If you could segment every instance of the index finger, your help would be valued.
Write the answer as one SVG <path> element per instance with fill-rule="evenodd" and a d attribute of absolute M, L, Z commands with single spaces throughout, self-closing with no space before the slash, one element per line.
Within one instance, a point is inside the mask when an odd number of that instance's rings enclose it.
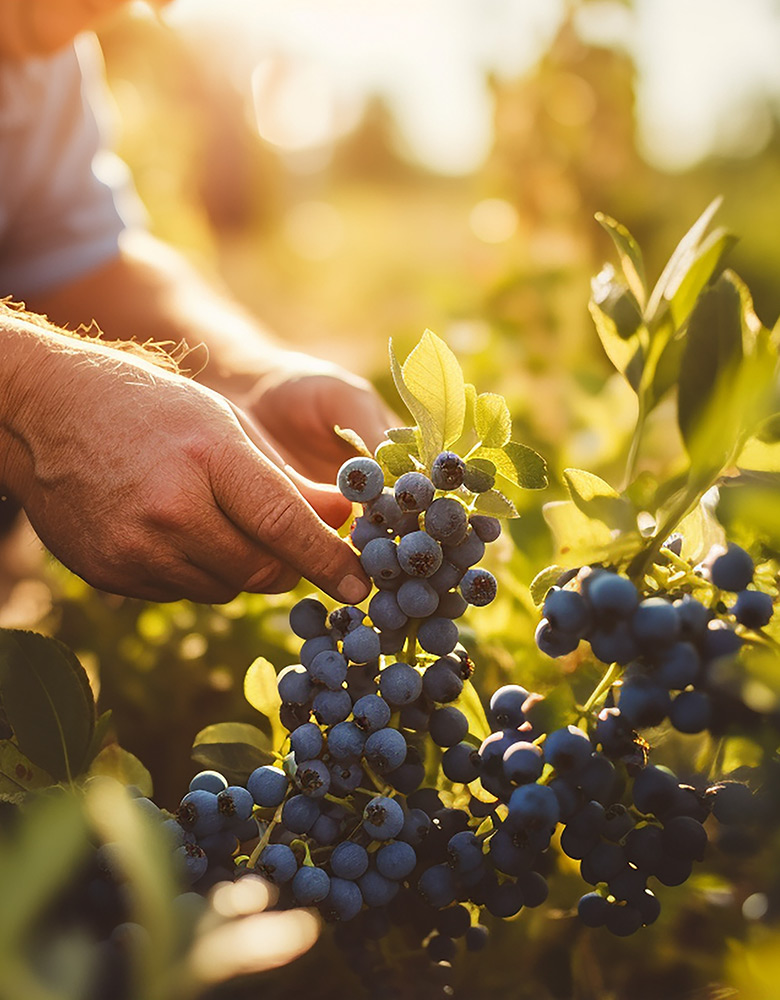
<path fill-rule="evenodd" d="M 352 604 L 361 602 L 370 592 L 370 584 L 353 549 L 322 521 L 285 475 L 256 449 L 247 438 L 228 449 L 215 450 L 210 456 L 209 473 L 213 495 L 221 510 L 239 529 L 337 600 Z"/>

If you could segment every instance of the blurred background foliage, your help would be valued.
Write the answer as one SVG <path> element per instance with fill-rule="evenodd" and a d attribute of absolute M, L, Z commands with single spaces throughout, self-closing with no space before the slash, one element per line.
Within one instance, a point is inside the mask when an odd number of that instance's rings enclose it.
<path fill-rule="evenodd" d="M 587 694 L 596 677 L 544 657 L 532 643 L 537 614 L 527 587 L 537 571 L 552 561 L 552 543 L 541 514 L 542 503 L 565 495 L 560 474 L 568 465 L 589 469 L 619 488 L 636 415 L 635 397 L 603 354 L 586 307 L 591 277 L 614 252 L 593 214 L 600 210 L 626 224 L 643 248 L 649 275 L 655 278 L 679 237 L 716 194 L 725 195 L 719 220 L 743 238 L 728 259 L 753 292 L 757 314 L 771 328 L 780 310 L 780 126 L 780 84 L 764 53 L 780 35 L 780 13 L 773 3 L 526 2 L 389 4 L 204 2 L 177 0 L 160 21 L 139 5 L 108 23 L 99 34 L 112 99 L 116 149 L 130 168 L 153 232 L 180 248 L 290 344 L 364 374 L 397 406 L 388 374 L 387 341 L 392 335 L 402 357 L 429 326 L 455 350 L 469 382 L 507 396 L 517 438 L 540 450 L 550 464 L 551 488 L 514 497 L 522 514 L 490 558 L 501 585 L 497 602 L 466 617 L 465 641 L 477 663 L 475 682 L 483 695 L 510 679 L 547 693 L 564 708 Z M 150 768 L 158 804 L 174 809 L 196 769 L 188 755 L 194 734 L 209 723 L 232 720 L 263 724 L 243 698 L 243 673 L 256 656 L 265 656 L 279 668 L 296 660 L 297 642 L 285 623 L 292 596 L 242 596 L 225 607 L 147 604 L 97 593 L 59 567 L 48 566 L 43 578 L 21 580 L 0 614 L 0 624 L 38 628 L 59 637 L 79 653 L 119 741 Z M 682 889 L 664 889 L 660 922 L 625 942 L 574 924 L 575 879 L 557 878 L 552 918 L 534 912 L 497 928 L 490 950 L 461 964 L 462 996 L 547 998 L 776 998 L 771 920 L 780 902 L 779 875 L 759 859 L 714 861 Z M 229 996 L 338 997 L 358 983 L 324 941 L 307 956 L 266 980 L 231 986 Z M 676 470 L 680 448 L 672 405 L 659 407 L 644 439 L 638 467 L 659 481 Z M 755 518 L 732 502 L 720 511 L 743 544 L 756 543 Z M 742 905 L 760 889 L 770 901 L 752 922 L 743 920 Z M 690 752 L 694 738 L 678 737 L 660 755 Z"/>

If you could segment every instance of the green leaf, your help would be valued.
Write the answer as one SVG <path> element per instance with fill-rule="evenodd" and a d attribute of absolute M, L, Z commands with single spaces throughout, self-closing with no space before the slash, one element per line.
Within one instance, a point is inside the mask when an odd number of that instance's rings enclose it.
<path fill-rule="evenodd" d="M 631 503 L 620 495 L 607 483 L 597 476 L 584 470 L 574 469 L 565 469 L 564 478 L 572 500 L 583 513 L 589 517 L 601 521 L 612 529 L 629 530 L 635 526 L 635 516 Z"/>
<path fill-rule="evenodd" d="M 95 706 L 86 673 L 73 652 L 60 641 L 33 632 L 2 629 L 0 633 L 0 692 L 9 723 L 14 732 L 20 749 L 29 759 L 58 780 L 70 780 L 80 774 L 86 765 L 95 723 Z"/>
<path fill-rule="evenodd" d="M 738 288 L 724 274 L 715 285 L 707 289 L 698 300 L 690 318 L 680 372 L 678 396 L 678 424 L 693 465 L 715 469 L 721 467 L 729 452 L 729 444 L 739 432 L 739 427 L 728 427 L 723 417 L 732 418 L 731 407 L 723 411 L 721 404 L 742 358 L 742 304 Z"/>
<path fill-rule="evenodd" d="M 563 682 L 555 686 L 542 698 L 533 702 L 526 712 L 527 718 L 532 724 L 536 733 L 550 733 L 557 729 L 572 723 L 576 715 L 576 702 L 570 683 Z"/>
<path fill-rule="evenodd" d="M 663 338 L 664 342 L 656 359 L 651 382 L 648 392 L 648 401 L 647 412 L 653 409 L 673 386 L 678 382 L 686 342 L 684 334 L 670 336 L 666 338 L 663 332 L 656 335 Z"/>
<path fill-rule="evenodd" d="M 737 241 L 737 237 L 721 227 L 712 232 L 703 242 L 684 273 L 676 290 L 667 289 L 667 295 L 671 294 L 670 309 L 675 326 L 681 326 L 690 313 L 698 297 L 726 256 Z"/>
<path fill-rule="evenodd" d="M 762 440 L 757 437 L 751 437 L 746 441 L 737 458 L 736 463 L 740 469 L 763 472 L 780 473 L 780 442 L 776 441 L 772 442 Z"/>
<path fill-rule="evenodd" d="M 125 786 L 132 785 L 136 786 L 144 796 L 151 797 L 153 793 L 153 784 L 150 772 L 137 757 L 116 743 L 112 743 L 103 748 L 94 759 L 89 769 L 89 776 L 104 776 L 113 778 Z"/>
<path fill-rule="evenodd" d="M 469 733 L 481 742 L 492 733 L 478 693 L 470 680 L 465 680 L 463 689 L 457 701 L 457 706 L 466 716 L 469 722 Z"/>
<path fill-rule="evenodd" d="M 588 306 L 605 353 L 618 372 L 624 376 L 631 388 L 637 391 L 640 383 L 644 362 L 644 351 L 637 335 L 625 339 L 619 335 L 614 320 L 599 307 L 592 296 Z"/>
<path fill-rule="evenodd" d="M 396 388 L 403 402 L 414 418 L 420 431 L 423 455 L 435 447 L 438 434 L 437 428 L 434 420 L 424 404 L 415 397 L 406 384 L 403 371 L 395 355 L 391 338 L 389 342 L 389 352 L 391 372 Z M 380 451 L 384 454 L 384 450 L 388 445 L 387 441 L 377 449 L 376 459 L 380 461 L 379 455 Z M 440 446 L 436 452 L 441 450 Z"/>
<path fill-rule="evenodd" d="M 413 470 L 415 466 L 409 452 L 410 445 L 394 443 L 386 440 L 379 445 L 375 454 L 375 458 L 392 477 L 396 477 Z"/>
<path fill-rule="evenodd" d="M 281 723 L 279 713 L 282 703 L 278 691 L 278 684 L 276 671 L 272 663 L 263 657 L 257 657 L 248 669 L 244 678 L 244 695 L 249 704 L 270 721 L 274 744 L 277 748 L 281 748 L 287 736 L 287 731 Z"/>
<path fill-rule="evenodd" d="M 647 293 L 644 264 L 641 249 L 634 238 L 625 226 L 601 212 L 597 212 L 595 216 L 597 222 L 608 232 L 614 243 L 619 255 L 623 272 L 630 288 L 640 305 L 644 305 Z"/>
<path fill-rule="evenodd" d="M 474 493 L 482 493 L 494 488 L 497 472 L 495 464 L 486 458 L 472 457 L 465 463 L 464 476 L 464 489 Z"/>
<path fill-rule="evenodd" d="M 112 715 L 112 711 L 109 709 L 99 715 L 96 721 L 87 755 L 87 760 L 92 761 L 101 749 L 111 726 Z"/>
<path fill-rule="evenodd" d="M 612 542 L 612 532 L 602 521 L 588 517 L 571 501 L 554 501 L 543 505 L 543 515 L 553 535 L 555 558 L 568 567 L 601 560 Z"/>
<path fill-rule="evenodd" d="M 512 502 L 498 490 L 494 489 L 478 495 L 474 505 L 475 508 L 478 512 L 500 518 L 514 518 L 519 517 L 519 513 Z"/>
<path fill-rule="evenodd" d="M 423 455 L 429 467 L 438 453 L 459 438 L 462 432 L 465 414 L 465 392 L 463 375 L 458 361 L 445 342 L 427 329 L 417 345 L 410 353 L 402 367 L 403 381 L 408 391 L 420 404 L 430 416 L 435 432 L 429 437 L 421 424 L 423 432 Z"/>
<path fill-rule="evenodd" d="M 532 600 L 538 608 L 542 605 L 547 594 L 550 589 L 561 575 L 565 571 L 563 567 L 556 565 L 551 565 L 542 570 L 535 576 L 530 585 L 530 592 Z"/>
<path fill-rule="evenodd" d="M 535 490 L 547 488 L 548 482 L 546 461 L 535 450 L 518 442 L 509 442 L 502 449 L 490 448 L 480 448 L 474 453 L 474 457 L 484 458 L 492 462 L 500 475 L 522 488 Z"/>
<path fill-rule="evenodd" d="M 85 805 L 92 826 L 103 842 L 111 844 L 111 854 L 127 881 L 133 908 L 148 934 L 143 961 L 136 963 L 137 987 L 134 996 L 160 1000 L 161 986 L 181 953 L 181 911 L 175 912 L 174 900 L 179 888 L 181 876 L 172 862 L 170 843 L 158 819 L 148 814 L 119 782 L 109 780 L 89 782 L 85 791 Z"/>
<path fill-rule="evenodd" d="M 51 776 L 45 771 L 34 764 L 22 753 L 13 741 L 5 739 L 0 741 L 0 799 L 18 800 L 25 792 L 50 786 L 55 783 Z"/>
<path fill-rule="evenodd" d="M 193 759 L 203 766 L 215 769 L 236 780 L 245 781 L 256 768 L 262 765 L 273 763 L 275 759 L 271 750 L 269 738 L 257 727 L 243 723 L 219 723 L 206 727 L 197 734 L 194 741 L 192 752 Z"/>
<path fill-rule="evenodd" d="M 500 448 L 509 442 L 511 435 L 511 414 L 503 396 L 493 393 L 482 393 L 477 397 L 475 415 L 477 434 L 484 447 L 493 448 Z"/>
<path fill-rule="evenodd" d="M 464 432 L 476 430 L 476 410 L 477 392 L 475 386 L 470 383 L 465 383 L 464 387 L 465 397 Z"/>
<path fill-rule="evenodd" d="M 712 495 L 715 491 L 711 491 L 704 496 L 692 511 L 681 520 L 675 530 L 682 535 L 682 545 L 681 554 L 682 558 L 694 565 L 702 560 L 715 544 L 726 545 L 726 535 L 715 514 L 715 506 L 718 498 Z"/>
<path fill-rule="evenodd" d="M 681 240 L 667 263 L 651 294 L 646 313 L 654 320 L 657 319 L 664 305 L 679 289 L 687 272 L 694 262 L 697 252 L 708 226 L 721 204 L 722 197 L 715 198 Z"/>
<path fill-rule="evenodd" d="M 5 988 L 14 978 L 10 970 L 19 957 L 19 950 L 28 945 L 31 925 L 50 909 L 52 901 L 78 870 L 83 859 L 90 851 L 87 826 L 78 798 L 69 793 L 54 795 L 40 795 L 21 813 L 19 826 L 12 838 L 3 837 L 0 847 L 0 883 L 6 903 L 0 909 L 0 966 L 3 970 L 3 994 L 9 996 Z M 51 996 L 48 988 L 42 995 Z M 16 995 L 29 996 L 28 991 Z"/>
<path fill-rule="evenodd" d="M 385 436 L 392 442 L 404 445 L 417 445 L 417 431 L 415 427 L 401 427 L 399 428 L 392 428 L 385 431 Z"/>
<path fill-rule="evenodd" d="M 360 435 L 356 431 L 346 428 L 342 428 L 335 424 L 334 429 L 335 434 L 351 446 L 362 456 L 372 458 L 373 454 L 367 446 Z"/>

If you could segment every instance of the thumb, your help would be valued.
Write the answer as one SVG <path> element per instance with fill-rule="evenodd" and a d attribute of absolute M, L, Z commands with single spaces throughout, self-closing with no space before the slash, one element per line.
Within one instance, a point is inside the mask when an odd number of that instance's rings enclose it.
<path fill-rule="evenodd" d="M 290 479 L 319 516 L 324 521 L 333 528 L 339 528 L 352 516 L 353 504 L 345 498 L 336 487 L 326 484 L 315 482 L 303 476 L 287 464 L 285 471 Z"/>
<path fill-rule="evenodd" d="M 215 449 L 211 456 L 209 470 L 211 486 L 215 499 L 224 513 L 241 531 L 335 599 L 350 604 L 360 603 L 368 594 L 371 588 L 357 555 L 348 544 L 323 522 L 286 476 L 245 438 L 230 448 Z"/>

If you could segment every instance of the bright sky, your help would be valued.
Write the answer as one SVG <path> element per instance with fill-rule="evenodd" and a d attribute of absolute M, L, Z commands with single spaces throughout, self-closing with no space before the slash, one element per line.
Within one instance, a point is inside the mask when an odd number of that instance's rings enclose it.
<path fill-rule="evenodd" d="M 455 175 L 478 169 L 492 143 L 492 98 L 485 79 L 486 71 L 513 78 L 529 70 L 553 36 L 563 14 L 564 0 L 175 0 L 164 17 L 182 30 L 206 30 L 215 55 L 254 100 L 261 136 L 278 147 L 296 155 L 319 148 L 354 125 L 370 95 L 380 94 L 391 108 L 404 152 L 434 170 Z M 750 155 L 767 140 L 771 119 L 768 104 L 780 98 L 780 17 L 775 0 L 636 0 L 634 13 L 608 0 L 585 6 L 581 28 L 587 36 L 623 45 L 634 52 L 638 68 L 638 139 L 646 157 L 661 167 L 684 169 L 712 151 Z M 767 97 L 763 108 L 755 103 L 755 95 Z"/>

